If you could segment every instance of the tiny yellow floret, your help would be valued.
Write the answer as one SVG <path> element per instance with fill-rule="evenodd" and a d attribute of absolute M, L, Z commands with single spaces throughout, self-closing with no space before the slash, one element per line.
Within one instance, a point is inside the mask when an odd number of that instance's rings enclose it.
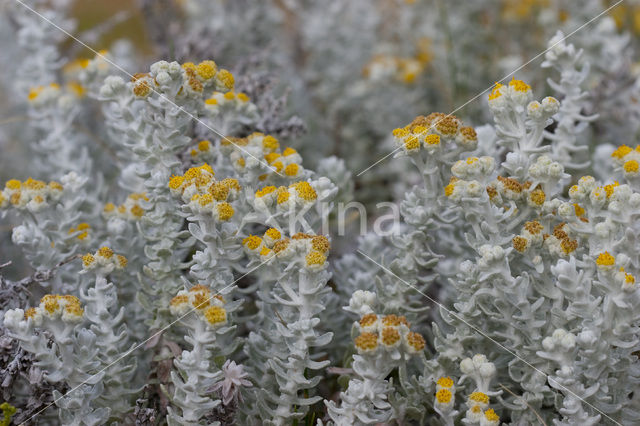
<path fill-rule="evenodd" d="M 452 379 L 451 378 L 447 376 L 448 377 L 442 377 L 438 379 L 437 384 L 438 385 L 441 387 L 446 388 L 451 388 L 453 385 L 454 384 Z"/>
<path fill-rule="evenodd" d="M 503 95 L 502 94 L 500 91 L 501 88 L 505 86 L 504 85 L 497 82 L 496 82 L 494 87 L 492 91 L 489 95 L 489 100 L 493 100 Z"/>
<path fill-rule="evenodd" d="M 219 306 L 209 306 L 204 312 L 205 319 L 212 325 L 219 325 L 225 323 L 227 319 L 227 314 L 225 309 Z"/>
<path fill-rule="evenodd" d="M 494 422 L 496 422 L 500 420 L 499 416 L 495 413 L 494 409 L 487 409 L 484 414 L 486 419 L 489 421 Z"/>
<path fill-rule="evenodd" d="M 249 236 L 243 239 L 243 245 L 244 245 L 251 250 L 255 250 L 256 249 L 261 245 L 262 241 L 260 237 L 252 235 Z"/>
<path fill-rule="evenodd" d="M 224 202 L 220 202 L 222 203 L 218 203 L 216 207 L 217 209 L 219 220 L 223 221 L 227 221 L 232 218 L 234 214 L 234 210 L 230 203 Z"/>
<path fill-rule="evenodd" d="M 596 264 L 599 266 L 613 266 L 615 263 L 615 257 L 610 254 L 606 251 L 603 253 L 599 254 L 596 260 Z"/>
<path fill-rule="evenodd" d="M 222 69 L 218 72 L 217 77 L 225 87 L 225 88 L 229 90 L 233 89 L 234 85 L 234 78 L 232 74 L 232 73 L 225 69 Z"/>
<path fill-rule="evenodd" d="M 298 164 L 293 163 L 286 166 L 284 171 L 287 176 L 297 176 L 298 172 L 299 172 L 299 168 Z"/>
<path fill-rule="evenodd" d="M 514 76 L 508 85 L 518 92 L 526 92 L 528 91 L 532 88 L 522 80 L 516 80 Z"/>
<path fill-rule="evenodd" d="M 630 147 L 626 145 L 622 145 L 616 149 L 611 155 L 614 158 L 621 159 L 634 150 Z"/>
<path fill-rule="evenodd" d="M 630 160 L 625 162 L 623 167 L 625 172 L 630 173 L 637 173 L 639 170 L 639 165 L 638 161 L 634 160 Z"/>
<path fill-rule="evenodd" d="M 101 247 L 97 252 L 97 254 L 107 259 L 110 259 L 114 254 L 113 250 L 108 247 L 104 246 L 105 247 Z"/>
<path fill-rule="evenodd" d="M 214 77 L 217 71 L 217 67 L 214 61 L 209 60 L 205 60 L 198 64 L 195 68 L 196 73 L 204 80 L 208 80 Z"/>
<path fill-rule="evenodd" d="M 483 404 L 488 404 L 489 402 L 489 396 L 486 394 L 482 392 L 474 392 L 469 396 L 469 400 L 472 401 Z"/>
<path fill-rule="evenodd" d="M 278 240 L 281 238 L 281 234 L 279 230 L 275 228 L 270 228 L 265 232 L 265 236 L 267 236 L 273 240 Z"/>
<path fill-rule="evenodd" d="M 452 394 L 450 390 L 448 389 L 440 389 L 436 394 L 436 398 L 439 403 L 444 404 L 448 404 L 452 399 Z"/>

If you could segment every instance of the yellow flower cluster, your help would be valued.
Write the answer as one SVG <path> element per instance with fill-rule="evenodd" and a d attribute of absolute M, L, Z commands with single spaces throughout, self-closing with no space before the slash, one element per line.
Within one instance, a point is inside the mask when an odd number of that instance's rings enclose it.
<path fill-rule="evenodd" d="M 243 239 L 243 246 L 250 255 L 258 256 L 263 262 L 274 257 L 278 259 L 303 263 L 305 268 L 310 271 L 318 271 L 324 269 L 326 265 L 327 256 L 330 249 L 330 243 L 326 236 L 301 233 L 294 234 L 290 239 L 284 237 L 280 231 L 274 228 L 269 228 L 262 237 L 251 235 Z"/>
<path fill-rule="evenodd" d="M 25 319 L 32 319 L 36 325 L 40 325 L 44 319 L 61 319 L 65 322 L 69 322 L 73 323 L 82 321 L 84 311 L 81 306 L 79 299 L 77 297 L 69 295 L 56 295 L 48 294 L 41 299 L 38 307 L 27 309 L 24 314 Z"/>
<path fill-rule="evenodd" d="M 169 188 L 173 194 L 181 196 L 184 202 L 188 203 L 189 207 L 195 212 L 202 213 L 211 213 L 216 220 L 224 222 L 229 220 L 235 215 L 235 210 L 229 202 L 236 198 L 241 188 L 237 180 L 229 178 L 217 182 L 214 178 L 215 174 L 210 166 L 206 163 L 201 166 L 188 169 L 184 175 L 174 176 L 169 180 Z"/>
<path fill-rule="evenodd" d="M 83 265 L 83 269 L 87 271 L 97 269 L 101 269 L 106 272 L 109 272 L 115 269 L 121 270 L 127 266 L 128 261 L 125 256 L 115 254 L 111 248 L 105 246 L 98 249 L 94 254 L 88 253 L 82 256 Z"/>
<path fill-rule="evenodd" d="M 232 90 L 225 93 L 218 91 L 214 91 L 209 98 L 205 99 L 205 108 L 213 115 L 220 113 L 223 108 L 229 109 L 240 112 L 246 109 L 248 111 L 250 104 L 250 98 L 244 93 L 240 92 L 236 93 Z"/>
<path fill-rule="evenodd" d="M 0 208 L 11 206 L 17 209 L 22 209 L 27 208 L 32 211 L 37 211 L 47 206 L 48 201 L 56 201 L 62 196 L 63 187 L 60 183 L 53 181 L 48 183 L 30 178 L 22 182 L 16 179 L 12 179 L 6 182 L 4 188 L 0 193 Z"/>
<path fill-rule="evenodd" d="M 301 181 L 290 185 L 277 187 L 273 186 L 267 186 L 255 192 L 254 204 L 258 210 L 266 210 L 275 205 L 279 209 L 287 211 L 297 206 L 308 206 L 316 202 L 318 196 L 316 191 L 310 183 L 306 181 Z"/>
<path fill-rule="evenodd" d="M 170 302 L 170 310 L 172 314 L 182 317 L 191 312 L 195 313 L 197 317 L 205 321 L 210 327 L 215 329 L 227 323 L 227 312 L 224 307 L 225 301 L 221 295 L 212 293 L 209 287 L 202 285 L 197 285 L 188 290 L 181 290 Z"/>
<path fill-rule="evenodd" d="M 361 334 L 354 339 L 356 348 L 360 354 L 377 354 L 380 350 L 385 351 L 396 349 L 401 349 L 410 354 L 415 354 L 422 351 L 425 347 L 425 341 L 422 335 L 418 333 L 410 331 L 410 325 L 404 316 L 388 315 L 384 316 L 371 313 L 364 316 L 355 324 Z"/>
<path fill-rule="evenodd" d="M 107 203 L 103 209 L 103 216 L 106 218 L 116 217 L 127 220 L 138 220 L 144 215 L 145 209 L 140 205 L 141 201 L 148 202 L 149 200 L 145 193 L 132 193 L 127 198 L 124 203 L 118 206 L 112 203 Z"/>
<path fill-rule="evenodd" d="M 197 86 L 196 81 L 200 83 L 200 91 L 202 91 L 202 86 L 212 86 L 217 90 L 226 92 L 232 90 L 234 87 L 234 77 L 231 72 L 225 69 L 218 69 L 217 64 L 211 60 L 205 60 L 196 65 L 190 61 L 181 65 L 184 70 L 184 77 L 188 86 Z"/>
<path fill-rule="evenodd" d="M 466 414 L 466 419 L 472 422 L 478 422 L 484 425 L 491 426 L 498 426 L 500 421 L 499 417 L 492 408 L 488 408 L 490 400 L 489 396 L 485 393 L 479 391 L 475 391 L 468 396 L 466 404 L 469 408 Z"/>
<path fill-rule="evenodd" d="M 622 145 L 615 150 L 611 155 L 616 163 L 621 167 L 625 177 L 628 178 L 636 178 L 640 173 L 640 145 L 637 145 L 634 149 L 626 145 Z"/>
<path fill-rule="evenodd" d="M 245 138 L 226 137 L 221 142 L 221 147 L 224 154 L 229 155 L 233 165 L 239 171 L 244 171 L 250 169 L 265 169 L 268 164 L 269 168 L 268 172 L 259 176 L 259 181 L 266 181 L 270 176 L 275 175 L 291 180 L 299 178 L 303 175 L 302 159 L 295 149 L 288 147 L 281 151 L 279 142 L 275 137 L 258 132 L 255 132 Z"/>
<path fill-rule="evenodd" d="M 511 81 L 506 85 L 496 82 L 488 97 L 490 104 L 496 104 L 497 101 L 504 96 L 507 96 L 519 100 L 527 99 L 528 96 L 531 95 L 531 88 L 528 84 L 521 80 L 517 80 L 514 76 Z"/>
<path fill-rule="evenodd" d="M 466 151 L 473 150 L 477 145 L 477 135 L 475 131 L 472 127 L 464 126 L 461 120 L 455 116 L 441 113 L 432 113 L 427 116 L 418 116 L 409 124 L 404 127 L 394 129 L 392 133 L 396 145 L 408 154 L 418 153 L 423 148 L 430 154 L 454 147 Z"/>
<path fill-rule="evenodd" d="M 495 181 L 491 182 L 485 189 L 491 201 L 495 204 L 499 205 L 504 202 L 513 201 L 520 201 L 524 202 L 530 207 L 537 209 L 541 209 L 547 200 L 547 196 L 540 185 L 533 187 L 531 181 L 526 181 L 523 183 L 518 182 L 515 178 L 498 176 Z M 449 189 L 450 194 L 453 193 L 453 189 Z M 447 192 L 447 187 L 444 191 Z"/>
<path fill-rule="evenodd" d="M 550 254 L 561 257 L 565 257 L 570 255 L 576 251 L 578 247 L 578 241 L 570 237 L 571 232 L 567 224 L 563 222 L 556 225 L 551 234 L 544 233 L 544 226 L 535 220 L 525 223 L 520 235 L 515 236 L 512 240 L 512 245 L 515 250 L 521 253 L 525 253 L 532 248 L 539 248 L 543 246 L 548 250 Z"/>

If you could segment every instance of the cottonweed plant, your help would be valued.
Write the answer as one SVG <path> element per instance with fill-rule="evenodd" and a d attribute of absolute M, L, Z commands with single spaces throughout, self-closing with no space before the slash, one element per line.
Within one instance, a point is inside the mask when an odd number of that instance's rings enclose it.
<path fill-rule="evenodd" d="M 22 119 L 0 131 L 0 146 L 5 153 L 5 140 L 17 140 L 19 148 L 0 157 L 0 319 L 0 424 L 126 425 L 363 425 L 640 424 L 640 316 L 639 269 L 640 147 L 637 143 L 639 78 L 633 60 L 638 8 L 633 2 L 607 11 L 587 30 L 564 36 L 611 5 L 594 0 L 574 4 L 542 1 L 457 2 L 337 0 L 330 5 L 268 0 L 259 4 L 217 1 L 143 2 L 148 28 L 166 28 L 149 36 L 160 56 L 147 62 L 128 41 L 82 56 L 61 42 L 76 26 L 70 1 L 25 0 L 8 6 L 0 17 L 0 40 L 13 69 L 0 74 L 3 110 L 17 111 Z M 499 81 L 466 109 L 450 112 L 514 65 L 514 54 L 533 57 L 546 47 L 540 67 L 535 62 Z M 374 201 L 391 201 L 399 215 L 384 229 L 377 225 L 381 215 L 366 218 Z M 354 215 L 343 216 L 344 205 L 358 207 L 361 235 L 355 235 Z M 525 44 L 501 35 L 517 30 L 534 36 Z M 104 27 L 79 34 L 81 39 L 97 41 Z M 168 15 L 159 3 L 173 5 Z"/>

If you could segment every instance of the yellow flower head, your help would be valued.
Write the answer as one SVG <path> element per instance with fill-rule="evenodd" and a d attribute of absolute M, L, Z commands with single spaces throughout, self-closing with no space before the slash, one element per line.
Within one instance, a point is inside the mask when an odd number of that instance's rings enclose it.
<path fill-rule="evenodd" d="M 605 189 L 607 199 L 611 197 L 613 194 L 615 188 L 619 186 L 619 182 L 615 180 L 613 184 L 609 184 L 604 186 L 604 191 Z"/>
<path fill-rule="evenodd" d="M 117 261 L 119 265 L 121 268 L 125 268 L 127 266 L 128 262 L 127 258 L 124 256 L 120 255 L 116 255 Z"/>
<path fill-rule="evenodd" d="M 414 151 L 419 149 L 420 148 L 420 144 L 417 136 L 413 135 L 409 135 L 404 141 L 404 146 L 406 150 L 410 151 Z"/>
<path fill-rule="evenodd" d="M 382 329 L 381 336 L 381 342 L 386 346 L 393 346 L 399 343 L 401 338 L 400 334 L 397 328 L 390 327 L 386 327 Z"/>
<path fill-rule="evenodd" d="M 431 135 L 427 135 L 424 140 L 425 144 L 426 145 L 435 146 L 440 144 L 440 136 L 436 134 L 429 134 Z"/>
<path fill-rule="evenodd" d="M 325 253 L 330 250 L 330 245 L 329 240 L 323 235 L 313 236 L 311 243 L 312 243 L 312 248 L 320 252 Z"/>
<path fill-rule="evenodd" d="M 530 90 L 531 88 L 530 86 L 521 80 L 517 80 L 513 77 L 508 86 L 519 92 L 526 92 Z"/>
<path fill-rule="evenodd" d="M 539 189 L 536 189 L 530 193 L 529 198 L 530 200 L 534 205 L 541 206 L 545 203 L 546 195 L 543 190 Z"/>
<path fill-rule="evenodd" d="M 293 177 L 297 176 L 300 168 L 298 164 L 293 163 L 286 166 L 284 171 L 285 173 L 285 175 Z"/>
<path fill-rule="evenodd" d="M 169 184 L 169 188 L 173 190 L 177 190 L 177 189 L 181 188 L 185 180 L 186 179 L 182 176 L 175 176 L 175 175 L 170 179 Z"/>
<path fill-rule="evenodd" d="M 306 181 L 302 181 L 292 185 L 296 190 L 298 196 L 304 200 L 310 202 L 317 200 L 317 194 L 314 188 Z"/>
<path fill-rule="evenodd" d="M 422 335 L 418 333 L 414 332 L 409 332 L 406 337 L 407 343 L 411 349 L 417 352 L 421 351 L 426 347 L 426 343 Z"/>
<path fill-rule="evenodd" d="M 234 214 L 234 210 L 230 203 L 225 202 L 221 202 L 216 205 L 218 216 L 220 221 L 227 221 L 232 218 Z"/>
<path fill-rule="evenodd" d="M 265 233 L 265 237 L 268 237 L 275 241 L 279 240 L 281 238 L 281 234 L 280 231 L 275 228 L 269 228 Z"/>
<path fill-rule="evenodd" d="M 448 377 L 442 377 L 438 379 L 437 384 L 438 385 L 443 388 L 449 388 L 453 387 L 453 381 L 450 377 L 446 376 Z"/>
<path fill-rule="evenodd" d="M 21 189 L 22 185 L 22 184 L 19 180 L 15 179 L 11 179 L 5 183 L 5 188 L 12 190 L 17 190 Z"/>
<path fill-rule="evenodd" d="M 354 342 L 357 349 L 361 352 L 367 352 L 374 351 L 378 346 L 378 335 L 375 333 L 364 332 L 355 338 Z"/>
<path fill-rule="evenodd" d="M 614 265 L 615 263 L 615 257 L 610 254 L 606 251 L 600 254 L 599 254 L 596 260 L 596 264 L 601 267 L 610 267 Z"/>
<path fill-rule="evenodd" d="M 222 307 L 218 306 L 209 306 L 204 312 L 205 318 L 210 325 L 215 326 L 219 326 L 224 324 L 227 320 L 227 314 L 226 310 Z"/>
<path fill-rule="evenodd" d="M 97 254 L 107 259 L 110 259 L 114 254 L 113 250 L 108 247 L 104 246 L 105 247 L 101 247 L 97 252 Z"/>
<path fill-rule="evenodd" d="M 243 239 L 243 245 L 248 248 L 248 249 L 253 250 L 257 249 L 261 244 L 262 243 L 262 239 L 257 236 L 251 235 Z"/>
<path fill-rule="evenodd" d="M 277 139 L 272 136 L 268 135 L 263 138 L 262 144 L 264 152 L 272 152 L 278 149 L 279 147 L 279 143 Z"/>
<path fill-rule="evenodd" d="M 86 254 L 82 257 L 83 265 L 85 268 L 91 266 L 95 261 L 95 259 L 93 255 L 91 254 Z"/>
<path fill-rule="evenodd" d="M 283 156 L 288 156 L 292 155 L 297 154 L 297 151 L 294 149 L 290 147 L 287 147 L 282 153 Z"/>
<path fill-rule="evenodd" d="M 217 67 L 214 61 L 209 60 L 205 60 L 198 64 L 195 68 L 196 74 L 204 80 L 208 80 L 214 77 L 217 71 Z"/>
<path fill-rule="evenodd" d="M 611 155 L 612 157 L 617 159 L 620 160 L 628 154 L 634 150 L 630 147 L 626 145 L 622 145 L 616 149 Z"/>
<path fill-rule="evenodd" d="M 473 392 L 469 397 L 469 401 L 474 405 L 480 404 L 485 405 L 489 403 L 489 396 L 486 394 L 482 392 Z"/>
<path fill-rule="evenodd" d="M 378 316 L 375 314 L 371 313 L 369 314 L 365 314 L 359 321 L 360 326 L 363 327 L 368 327 L 374 325 L 378 320 Z"/>
<path fill-rule="evenodd" d="M 452 392 L 448 389 L 443 388 L 437 391 L 435 397 L 436 395 L 436 400 L 441 404 L 447 404 L 452 401 L 453 396 Z"/>
<path fill-rule="evenodd" d="M 525 252 L 529 245 L 529 240 L 526 238 L 519 236 L 515 236 L 512 240 L 512 245 L 514 249 L 521 253 Z"/>
<path fill-rule="evenodd" d="M 216 76 L 224 86 L 225 88 L 229 90 L 233 89 L 234 85 L 234 78 L 232 74 L 232 73 L 227 70 L 223 69 L 221 69 Z"/>
<path fill-rule="evenodd" d="M 505 86 L 504 85 L 497 82 L 496 82 L 494 87 L 492 91 L 489 95 L 489 100 L 497 99 L 498 97 L 502 96 L 502 93 L 500 91 L 501 88 Z"/>
<path fill-rule="evenodd" d="M 493 409 L 489 409 L 484 412 L 484 414 L 485 418 L 489 421 L 494 422 L 498 422 L 500 419 Z"/>
<path fill-rule="evenodd" d="M 409 135 L 409 131 L 405 128 L 397 128 L 392 131 L 392 135 L 395 137 L 399 138 L 403 138 Z"/>
<path fill-rule="evenodd" d="M 279 254 L 285 250 L 289 247 L 290 241 L 287 239 L 281 239 L 277 241 L 276 241 L 273 246 L 273 251 L 275 254 Z"/>
<path fill-rule="evenodd" d="M 256 191 L 255 195 L 257 198 L 261 198 L 276 191 L 277 188 L 274 186 L 268 186 Z"/>
<path fill-rule="evenodd" d="M 316 266 L 323 265 L 326 261 L 326 256 L 320 252 L 315 250 L 307 254 L 305 258 L 306 264 L 308 266 Z"/>
<path fill-rule="evenodd" d="M 638 161 L 634 160 L 629 160 L 624 163 L 623 167 L 625 172 L 628 173 L 633 174 L 638 173 L 640 167 Z"/>
<path fill-rule="evenodd" d="M 388 327 L 399 327 L 400 325 L 404 325 L 408 327 L 411 325 L 407 322 L 407 321 L 405 316 L 398 316 L 394 314 L 389 314 L 391 315 L 386 315 L 382 320 L 382 322 L 383 326 Z"/>

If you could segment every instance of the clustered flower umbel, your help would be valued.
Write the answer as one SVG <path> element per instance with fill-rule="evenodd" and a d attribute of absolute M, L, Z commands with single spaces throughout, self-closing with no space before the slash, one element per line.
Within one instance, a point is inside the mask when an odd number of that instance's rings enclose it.
<path fill-rule="evenodd" d="M 82 321 L 84 311 L 81 306 L 79 299 L 71 295 L 61 295 L 49 294 L 42 297 L 38 306 L 34 308 L 30 308 L 24 311 L 24 318 L 33 320 L 35 326 L 40 326 L 44 321 L 56 319 L 60 319 L 65 322 L 72 323 L 77 323 Z"/>
<path fill-rule="evenodd" d="M 218 328 L 227 323 L 227 310 L 224 308 L 225 302 L 224 298 L 220 295 L 212 293 L 210 288 L 204 285 L 197 285 L 187 290 L 182 290 L 170 301 L 170 310 L 172 314 L 177 316 L 182 317 L 192 312 L 200 319 L 204 321 L 210 328 L 214 329 Z"/>
<path fill-rule="evenodd" d="M 173 176 L 169 183 L 169 188 L 174 195 L 180 196 L 185 203 L 195 212 L 211 214 L 217 220 L 222 222 L 230 220 L 236 212 L 230 202 L 236 199 L 241 188 L 237 180 L 232 178 L 227 178 L 217 182 L 214 178 L 215 173 L 211 167 L 206 163 L 200 166 L 191 168 L 186 171 L 184 175 Z"/>
<path fill-rule="evenodd" d="M 176 67 L 181 67 L 182 83 L 178 93 L 191 97 L 201 97 L 205 89 L 212 88 L 216 90 L 226 92 L 232 90 L 234 86 L 234 77 L 227 69 L 218 69 L 214 61 L 210 60 L 206 60 L 196 65 L 190 62 L 185 63 L 180 66 L 178 63 L 168 63 L 164 61 L 157 62 L 152 70 L 155 78 L 146 73 L 138 73 L 133 76 L 131 80 L 133 84 L 132 89 L 134 95 L 139 98 L 147 98 L 156 88 L 168 83 L 171 79 L 169 75 L 177 71 Z"/>
<path fill-rule="evenodd" d="M 422 335 L 416 332 L 410 331 L 410 325 L 404 316 L 398 316 L 393 314 L 387 315 L 380 315 L 373 313 L 363 315 L 355 324 L 360 333 L 354 340 L 355 346 L 359 354 L 364 355 L 374 356 L 380 352 L 388 353 L 392 359 L 400 359 L 404 354 L 413 355 L 424 350 L 425 346 L 425 341 Z"/>
<path fill-rule="evenodd" d="M 453 149 L 458 148 L 464 151 L 471 151 L 475 149 L 477 145 L 477 135 L 475 131 L 472 127 L 464 126 L 461 120 L 455 116 L 441 113 L 432 113 L 427 116 L 418 116 L 411 123 L 404 127 L 395 129 L 392 133 L 396 144 L 404 153 L 409 155 L 417 153 L 424 149 L 429 155 L 435 155 L 441 153 L 445 153 Z"/>
<path fill-rule="evenodd" d="M 47 183 L 42 181 L 29 178 L 24 181 L 13 179 L 7 181 L 4 188 L 0 193 L 0 208 L 12 207 L 19 210 L 27 209 L 32 212 L 37 212 L 48 206 L 50 202 L 54 202 L 60 199 L 63 191 L 63 185 L 54 181 Z"/>
<path fill-rule="evenodd" d="M 125 268 L 128 262 L 125 256 L 119 254 L 115 254 L 111 248 L 105 246 L 100 248 L 94 254 L 88 253 L 82 256 L 83 270 L 86 271 L 94 271 L 101 275 L 106 275 L 115 270 L 121 270 Z"/>
<path fill-rule="evenodd" d="M 277 187 L 272 185 L 266 186 L 256 191 L 253 203 L 256 210 L 264 213 L 268 216 L 272 216 L 279 212 L 289 212 L 298 207 L 303 209 L 307 209 L 314 205 L 318 198 L 318 194 L 312 185 L 306 181 L 301 181 L 287 186 L 281 186 Z M 271 209 L 275 207 L 275 212 Z"/>
<path fill-rule="evenodd" d="M 302 158 L 295 149 L 288 147 L 281 151 L 279 141 L 275 137 L 258 132 L 255 132 L 243 138 L 229 136 L 221 139 L 221 150 L 224 154 L 229 156 L 234 167 L 240 172 L 249 172 L 257 173 L 259 181 L 265 181 L 270 177 L 279 176 L 289 180 L 293 180 L 305 176 L 305 171 L 302 165 Z"/>
<path fill-rule="evenodd" d="M 483 354 L 478 354 L 473 357 L 463 359 L 460 363 L 460 370 L 463 374 L 458 383 L 462 383 L 468 377 L 473 379 L 476 384 L 476 388 L 467 398 L 466 402 L 467 410 L 463 419 L 464 424 L 486 426 L 496 426 L 500 425 L 500 419 L 493 409 L 489 408 L 490 394 L 495 395 L 499 393 L 489 391 L 490 382 L 496 376 L 496 369 L 493 363 L 489 362 Z M 458 412 L 454 411 L 456 390 L 453 379 L 448 376 L 443 376 L 436 381 L 434 407 L 443 418 L 454 419 Z"/>
<path fill-rule="evenodd" d="M 50 253 L 74 254 L 100 239 L 130 257 L 134 268 L 117 289 L 102 276 L 112 272 L 120 279 L 127 259 L 106 246 L 83 256 L 83 272 L 98 274 L 94 288 L 78 291 L 86 312 L 74 296 L 45 295 L 37 308 L 6 311 L 4 337 L 39 339 L 38 351 L 21 350 L 35 354 L 43 378 L 77 376 L 59 384 L 75 391 L 54 395 L 58 413 L 42 413 L 46 423 L 58 414 L 60 424 L 149 422 L 142 404 L 130 420 L 135 389 L 143 389 L 145 377 L 157 379 L 160 398 L 146 386 L 143 401 L 150 399 L 149 417 L 172 424 L 309 422 L 329 415 L 336 425 L 433 422 L 433 409 L 450 423 L 498 426 L 500 419 L 489 401 L 507 422 L 530 425 L 538 411 L 546 423 L 601 424 L 609 415 L 624 425 L 640 418 L 635 398 L 638 308 L 636 243 L 640 149 L 622 146 L 613 152 L 615 176 L 595 162 L 594 175 L 580 178 L 564 198 L 568 178 L 563 169 L 583 169 L 609 142 L 628 141 L 637 133 L 637 119 L 638 77 L 624 63 L 632 40 L 604 15 L 589 33 L 576 34 L 585 51 L 552 40 L 546 58 L 563 79 L 547 84 L 556 95 L 535 101 L 531 87 L 520 79 L 494 86 L 487 103 L 496 123 L 475 130 L 453 115 L 434 113 L 392 132 L 399 152 L 421 168 L 426 191 L 416 184 L 402 202 L 402 235 L 367 240 L 363 249 L 406 279 L 440 295 L 454 309 L 506 346 L 564 382 L 519 368 L 508 355 L 441 312 L 448 327 L 438 330 L 429 316 L 394 298 L 379 315 L 375 290 L 402 293 L 402 284 L 386 280 L 368 261 L 344 263 L 353 270 L 353 286 L 328 264 L 329 238 L 312 233 L 316 226 L 286 237 L 281 218 L 294 208 L 309 209 L 324 199 L 325 187 L 293 148 L 280 149 L 281 126 L 264 109 L 260 91 L 244 82 L 242 94 L 231 73 L 210 60 L 183 63 L 159 61 L 127 83 L 109 73 L 110 62 L 127 65 L 140 62 L 131 46 L 63 64 L 50 23 L 27 11 L 40 26 L 30 25 L 18 7 L 7 10 L 17 27 L 17 48 L 3 46 L 23 66 L 20 73 L 6 73 L 22 95 L 5 97 L 9 110 L 28 100 L 30 126 L 60 140 L 57 146 L 27 130 L 16 136 L 41 148 L 78 154 L 76 165 L 96 178 L 90 194 L 75 185 L 11 180 L 0 194 L 0 215 L 35 223 L 14 228 L 14 239 L 38 274 L 57 262 Z M 393 5 L 356 0 L 337 0 L 334 8 L 316 4 L 294 10 L 298 23 L 285 29 L 295 37 L 303 36 L 304 64 L 296 64 L 292 88 L 305 91 L 299 106 L 311 100 L 309 129 L 320 128 L 322 136 L 292 141 L 307 152 L 333 139 L 350 149 L 335 151 L 368 166 L 382 156 L 366 142 L 384 135 L 384 121 L 462 95 L 507 62 L 494 61 L 486 67 L 467 66 L 478 57 L 471 50 L 496 34 L 484 27 L 463 26 L 484 5 L 467 2 L 449 10 L 448 29 L 465 41 L 442 48 L 438 14 L 428 14 L 429 2 L 404 1 Z M 265 50 L 265 27 L 272 31 L 283 13 L 270 13 L 266 2 L 228 8 L 223 15 L 207 2 L 188 0 L 175 3 L 183 8 L 171 49 L 182 56 L 199 49 L 192 36 L 211 35 L 229 52 Z M 542 40 L 552 27 L 572 24 L 595 11 L 599 1 L 557 5 L 553 2 L 504 0 L 500 16 L 521 25 L 543 19 Z M 128 338 L 138 341 L 165 324 L 166 312 L 187 317 L 185 334 L 175 328 L 155 342 L 156 354 L 145 350 L 138 368 L 109 362 L 127 352 Z M 234 316 L 242 301 L 226 303 L 206 275 L 235 277 L 262 260 L 268 264 L 248 278 L 247 296 L 249 311 Z M 347 311 L 357 313 L 354 362 L 344 364 L 345 319 L 337 309 L 352 294 Z M 12 394 L 21 422 L 34 398 L 23 376 Z M 42 286 L 73 285 L 79 262 L 70 262 Z M 318 400 L 332 395 L 349 380 L 337 411 L 320 412 Z M 338 382 L 309 374 L 330 364 L 348 367 Z M 247 394 L 246 404 L 237 404 L 238 387 L 251 384 L 245 377 L 259 383 L 264 399 Z M 89 123 L 92 136 L 105 141 L 118 160 L 114 163 L 78 129 Z M 219 140 L 186 117 L 191 114 L 230 135 Z M 465 84 L 441 84 L 454 67 L 470 72 Z M 515 392 L 500 399 L 488 386 L 495 375 Z M 48 174 L 67 165 L 40 149 Z M 52 10 L 40 1 L 36 8 L 50 18 L 61 18 L 67 2 Z M 98 199 L 120 185 L 121 206 Z M 206 284 L 178 291 L 185 273 Z M 31 257 L 25 248 L 40 229 L 44 238 Z M 135 331 L 105 317 L 125 312 Z M 328 167 L 322 171 L 336 184 L 350 179 Z M 377 198 L 392 185 L 361 185 Z M 624 12 L 638 11 L 619 7 L 610 12 L 621 30 Z M 410 330 L 407 319 L 434 339 L 428 343 Z M 133 390 L 125 394 L 115 371 L 119 368 Z M 397 84 L 419 82 L 429 97 Z M 475 122 L 488 111 L 477 102 L 477 113 L 464 112 Z M 498 369 L 483 355 L 463 358 L 482 349 L 494 356 Z M 261 331 L 275 338 L 244 345 Z M 31 333 L 37 321 L 43 327 L 29 336 L 15 331 L 24 326 Z M 247 370 L 226 357 L 247 357 Z M 254 34 L 248 47 L 234 35 Z M 380 182 L 379 168 L 367 172 L 372 182 Z M 7 425 L 14 408 L 1 405 Z M 364 35 L 382 29 L 374 45 Z M 96 106 L 102 107 L 105 120 L 95 120 Z M 164 376 L 172 363 L 177 367 L 169 381 Z M 387 88 L 396 95 L 378 102 Z M 125 304 L 138 300 L 136 315 Z M 110 393 L 114 403 L 95 402 Z M 107 226 L 95 214 L 102 207 Z M 88 384 L 86 375 L 102 370 Z M 216 221 L 224 233 L 206 225 Z M 78 327 L 83 315 L 90 328 Z M 453 378 L 459 360 L 460 381 Z M 471 256 L 460 268 L 451 265 Z M 432 278 L 447 270 L 446 279 Z M 67 288 L 46 291 L 64 294 Z"/>
<path fill-rule="evenodd" d="M 284 237 L 281 231 L 275 228 L 270 228 L 265 231 L 264 236 L 251 235 L 243 239 L 243 246 L 245 250 L 250 256 L 254 256 L 264 262 L 269 260 L 275 258 L 281 261 L 285 261 L 290 265 L 294 265 L 299 264 L 308 270 L 313 272 L 325 269 L 327 266 L 327 258 L 330 247 L 329 239 L 322 235 L 315 235 L 300 233 L 295 234 L 289 238 Z"/>

